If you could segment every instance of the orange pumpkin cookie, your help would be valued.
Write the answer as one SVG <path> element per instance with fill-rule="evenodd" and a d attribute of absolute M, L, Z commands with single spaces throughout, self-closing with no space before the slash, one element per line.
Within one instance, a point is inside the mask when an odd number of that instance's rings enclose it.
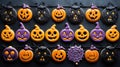
<path fill-rule="evenodd" d="M 58 7 L 52 11 L 52 19 L 56 22 L 63 22 L 61 21 L 65 20 L 66 16 L 66 12 L 63 7 L 58 4 Z"/>
<path fill-rule="evenodd" d="M 92 4 L 91 8 L 90 8 L 86 11 L 85 16 L 88 21 L 93 23 L 97 22 L 100 18 L 101 17 L 101 13 L 99 9 L 98 9 L 96 5 Z"/>
<path fill-rule="evenodd" d="M 76 40 L 81 41 L 79 42 L 84 42 L 88 40 L 90 35 L 89 36 L 89 31 L 86 29 L 85 29 L 83 25 L 80 25 L 80 28 L 75 31 L 75 36 Z"/>
<path fill-rule="evenodd" d="M 31 39 L 37 42 L 39 42 L 43 40 L 44 38 L 44 31 L 41 29 L 40 28 L 38 25 L 35 25 L 35 27 L 31 32 Z"/>
<path fill-rule="evenodd" d="M 23 22 L 27 22 L 31 20 L 33 15 L 32 11 L 29 6 L 30 5 L 24 4 L 23 3 L 23 7 L 19 9 L 17 14 L 19 19 Z"/>
<path fill-rule="evenodd" d="M 93 63 L 98 61 L 99 57 L 99 53 L 97 49 L 94 45 L 91 45 L 90 49 L 86 50 L 85 53 L 85 58 L 88 62 Z"/>
<path fill-rule="evenodd" d="M 5 25 L 5 29 L 3 31 L 2 29 L 1 36 L 2 40 L 7 41 L 5 42 L 9 42 L 13 40 L 15 36 L 15 34 L 13 30 L 7 25 Z"/>
<path fill-rule="evenodd" d="M 52 56 L 53 60 L 57 62 L 61 62 L 65 60 L 66 59 L 66 55 L 65 48 L 62 46 L 58 45 L 58 48 L 53 50 L 52 52 Z"/>
<path fill-rule="evenodd" d="M 27 45 L 25 45 L 25 48 L 21 50 L 20 49 L 19 56 L 20 60 L 23 62 L 30 62 L 33 58 L 33 52 L 31 47 Z"/>
<path fill-rule="evenodd" d="M 52 24 L 52 27 L 45 32 L 45 38 L 50 42 L 56 42 L 59 38 L 60 37 L 59 32 L 55 27 L 56 27 L 55 23 L 53 26 Z"/>
<path fill-rule="evenodd" d="M 106 31 L 106 39 L 111 42 L 114 42 L 118 40 L 120 36 L 119 32 L 116 28 L 118 27 L 115 25 L 114 24 L 111 28 Z"/>

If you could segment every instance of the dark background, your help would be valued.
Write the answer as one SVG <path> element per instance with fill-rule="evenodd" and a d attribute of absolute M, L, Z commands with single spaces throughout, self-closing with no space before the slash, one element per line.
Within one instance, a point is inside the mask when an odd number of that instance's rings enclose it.
<path fill-rule="evenodd" d="M 119 44 L 120 40 L 116 41 L 118 42 L 112 43 L 108 42 L 106 39 L 103 41 L 99 43 L 97 43 L 93 42 L 89 37 L 89 40 L 87 42 L 83 43 L 81 43 L 75 40 L 75 38 L 72 42 L 68 43 L 64 43 L 60 38 L 57 42 L 53 43 L 49 43 L 45 38 L 42 42 L 38 43 L 36 43 L 36 46 L 31 43 L 34 42 L 31 39 L 28 41 L 24 43 L 22 43 L 18 42 L 15 38 L 14 41 L 10 42 L 11 43 L 6 43 L 1 40 L 0 41 L 0 66 L 4 66 L 4 67 L 8 66 L 13 67 L 24 67 L 22 66 L 28 67 L 26 66 L 31 67 L 41 67 L 39 66 L 44 67 L 66 67 L 64 66 L 70 67 L 74 67 L 74 63 L 72 63 L 67 59 L 62 63 L 58 63 L 54 62 L 51 58 L 51 60 L 48 64 L 44 65 L 37 64 L 34 60 L 32 62 L 28 63 L 23 63 L 18 59 L 17 61 L 10 63 L 8 63 L 4 62 L 3 58 L 2 57 L 2 52 L 4 48 L 10 45 L 11 45 L 17 49 L 18 51 L 23 48 L 25 44 L 27 44 L 31 46 L 34 50 L 38 47 L 37 46 L 44 45 L 48 47 L 52 51 L 55 47 L 56 49 L 57 44 L 63 45 L 66 49 L 67 51 L 67 48 L 75 44 L 74 43 L 78 44 L 76 45 L 80 45 L 85 49 L 83 50 L 89 49 L 90 45 L 93 44 L 99 49 L 99 53 L 105 46 L 111 45 L 112 46 L 118 45 L 119 47 Z M 0 0 L 0 2 L 4 4 L 8 4 L 8 2 L 12 2 L 12 6 L 16 9 L 16 11 L 21 7 L 23 3 L 25 3 L 30 5 L 32 10 L 33 10 L 33 14 L 34 12 L 35 7 L 36 9 L 35 4 L 36 3 L 44 2 L 47 6 L 57 6 L 57 4 L 59 4 L 65 6 L 70 6 L 75 2 L 81 3 L 80 2 L 85 6 L 89 6 L 89 8 L 92 3 L 97 5 L 98 6 L 105 6 L 110 2 L 116 6 L 120 7 L 120 2 L 119 2 L 120 0 Z M 67 19 L 61 23 L 55 23 L 51 18 L 50 21 L 47 23 L 46 23 L 43 25 L 38 24 L 42 30 L 43 29 L 45 32 L 49 27 L 50 29 L 51 25 L 56 24 L 56 28 L 60 31 L 65 27 L 65 23 L 68 22 Z M 83 60 L 79 62 L 79 67 L 106 67 L 109 65 L 104 63 L 103 63 L 101 59 L 98 59 L 100 60 L 96 63 L 92 63 L 94 64 L 88 63 L 83 57 Z M 89 30 L 89 33 L 96 25 L 97 24 L 92 24 L 87 21 L 86 20 L 85 18 L 84 21 L 80 24 L 83 24 L 85 28 Z M 34 26 L 36 23 L 33 18 L 32 20 L 26 23 L 24 23 L 25 27 L 30 31 L 34 28 Z M 100 25 L 103 30 L 105 31 L 111 27 L 111 25 L 107 25 L 101 22 L 103 21 L 99 20 Z M 120 62 L 119 53 L 119 49 L 115 48 L 118 50 L 118 55 L 117 59 L 118 58 L 116 62 L 114 62 L 116 63 L 109 66 L 110 67 L 118 67 Z M 10 26 L 15 32 L 19 27 L 19 19 L 18 22 L 15 23 L 10 25 Z M 79 28 L 79 25 L 74 25 L 70 23 L 69 23 L 71 28 L 75 31 L 75 30 Z M 0 21 L 0 32 L 4 29 L 4 25 L 3 22 Z M 116 23 L 118 31 L 119 29 L 120 31 L 120 25 L 119 20 L 120 22 L 120 18 L 119 16 L 117 23 Z M 88 8 L 83 8 L 85 13 Z M 69 8 L 67 8 L 65 7 L 66 12 L 67 12 Z M 105 8 L 103 8 L 99 7 L 101 11 Z M 50 8 L 49 7 L 50 11 L 53 11 L 51 10 L 55 8 Z M 120 12 L 119 13 L 120 15 Z"/>

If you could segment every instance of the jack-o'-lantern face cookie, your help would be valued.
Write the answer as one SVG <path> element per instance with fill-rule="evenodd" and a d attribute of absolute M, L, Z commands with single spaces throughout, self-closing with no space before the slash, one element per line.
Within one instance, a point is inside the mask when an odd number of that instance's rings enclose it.
<path fill-rule="evenodd" d="M 27 45 L 25 45 L 25 48 L 21 50 L 20 49 L 19 56 L 20 60 L 23 62 L 30 62 L 33 58 L 33 52 L 31 47 Z"/>
<path fill-rule="evenodd" d="M 75 31 L 75 36 L 76 40 L 81 41 L 79 42 L 84 42 L 88 40 L 89 38 L 89 31 L 86 29 L 85 29 L 83 25 L 80 25 L 80 28 Z"/>
<path fill-rule="evenodd" d="M 54 27 L 56 27 L 55 23 L 51 28 L 46 31 L 45 34 L 46 39 L 50 42 L 56 42 L 59 38 L 59 31 Z"/>
<path fill-rule="evenodd" d="M 37 42 L 39 42 L 43 40 L 44 38 L 44 31 L 41 29 L 40 28 L 38 25 L 35 25 L 35 27 L 31 32 L 31 39 Z"/>
<path fill-rule="evenodd" d="M 63 7 L 58 4 L 58 7 L 52 11 L 52 19 L 56 22 L 63 22 L 61 21 L 65 20 L 66 16 L 66 12 Z"/>
<path fill-rule="evenodd" d="M 26 22 L 31 20 L 33 15 L 32 12 L 32 11 L 29 6 L 30 5 L 24 4 L 23 3 L 23 7 L 18 10 L 18 16 L 19 20 L 23 21 L 21 22 Z"/>
<path fill-rule="evenodd" d="M 3 31 L 2 29 L 1 36 L 2 40 L 7 41 L 5 42 L 10 42 L 14 39 L 15 35 L 14 31 L 7 25 L 5 25 L 5 29 Z"/>
<path fill-rule="evenodd" d="M 97 7 L 96 5 L 92 4 L 91 8 L 88 9 L 85 14 L 86 18 L 88 21 L 93 23 L 98 21 L 99 20 L 101 16 L 101 12 L 100 11 Z"/>
<path fill-rule="evenodd" d="M 119 31 L 115 28 L 118 26 L 114 25 L 111 27 L 111 28 L 106 31 L 106 39 L 111 42 L 114 42 L 118 40 L 120 36 Z"/>

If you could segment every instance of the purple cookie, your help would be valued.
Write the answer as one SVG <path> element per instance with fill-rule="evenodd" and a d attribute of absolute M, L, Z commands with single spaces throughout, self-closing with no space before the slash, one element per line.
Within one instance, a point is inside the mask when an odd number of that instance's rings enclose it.
<path fill-rule="evenodd" d="M 8 47 L 6 47 L 3 51 L 3 57 L 5 61 L 10 61 L 8 62 L 16 60 L 18 57 L 18 52 L 14 47 L 10 46 Z"/>
<path fill-rule="evenodd" d="M 99 22 L 96 22 L 97 25 L 96 26 L 90 33 L 90 36 L 93 41 L 98 42 L 102 42 L 100 41 L 104 40 L 105 36 L 105 32 L 100 28 Z"/>
<path fill-rule="evenodd" d="M 68 58 L 69 60 L 74 62 L 74 64 L 75 62 L 77 66 L 79 62 L 81 59 L 82 61 L 82 59 L 84 55 L 84 51 L 82 47 L 81 49 L 81 46 L 74 45 L 76 46 L 71 46 L 68 50 L 68 54 L 67 52 Z"/>
<path fill-rule="evenodd" d="M 17 40 L 20 42 L 26 42 L 30 37 L 30 33 L 24 26 L 22 22 L 20 22 L 21 27 L 20 25 L 20 27 L 21 28 L 16 31 L 16 35 L 15 35 Z"/>
<path fill-rule="evenodd" d="M 61 39 L 65 42 L 69 42 L 73 40 L 74 38 L 74 32 L 70 27 L 68 23 L 65 24 L 65 29 L 62 29 L 60 33 L 60 35 Z"/>

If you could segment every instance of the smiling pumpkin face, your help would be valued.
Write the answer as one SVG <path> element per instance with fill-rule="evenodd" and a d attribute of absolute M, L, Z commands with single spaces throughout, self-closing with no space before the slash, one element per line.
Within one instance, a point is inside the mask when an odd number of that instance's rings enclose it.
<path fill-rule="evenodd" d="M 29 6 L 30 5 L 23 4 L 23 8 L 20 8 L 18 11 L 18 17 L 22 22 L 26 22 L 30 20 L 31 20 L 32 16 L 33 16 L 32 11 Z"/>
<path fill-rule="evenodd" d="M 44 38 L 44 31 L 41 29 L 40 29 L 38 25 L 35 25 L 35 30 L 34 28 L 31 32 L 31 39 L 37 42 L 39 42 L 43 40 Z"/>
<path fill-rule="evenodd" d="M 58 45 L 58 48 L 53 50 L 52 52 L 52 56 L 53 60 L 57 62 L 61 62 L 65 60 L 66 58 L 66 53 L 64 49 L 66 49 L 62 46 Z"/>
<path fill-rule="evenodd" d="M 91 8 L 86 11 L 85 15 L 87 20 L 93 23 L 98 21 L 100 19 L 101 15 L 101 13 L 99 9 L 93 4 L 92 4 Z"/>
<path fill-rule="evenodd" d="M 93 63 L 98 61 L 99 57 L 99 52 L 98 52 L 96 47 L 92 45 L 91 44 L 91 48 L 85 51 L 85 59 L 89 62 Z"/>
<path fill-rule="evenodd" d="M 89 38 L 89 33 L 87 29 L 85 29 L 83 25 L 80 25 L 80 29 L 77 29 L 75 32 L 75 36 L 76 40 L 81 41 L 79 42 L 84 42 L 88 40 Z"/>
<path fill-rule="evenodd" d="M 25 48 L 21 50 L 20 49 L 19 56 L 20 60 L 23 62 L 30 62 L 33 58 L 33 52 L 31 47 L 27 45 L 25 45 Z"/>
<path fill-rule="evenodd" d="M 114 25 L 112 27 L 106 31 L 106 39 L 111 42 L 114 42 L 118 40 L 120 36 L 119 33 L 119 31 L 115 28 L 118 26 Z"/>
<path fill-rule="evenodd" d="M 66 13 L 62 6 L 58 5 L 58 7 L 52 11 L 52 19 L 56 22 L 63 22 L 61 21 L 65 20 L 66 16 Z"/>
<path fill-rule="evenodd" d="M 1 36 L 2 40 L 7 41 L 5 42 L 10 42 L 14 39 L 15 35 L 14 31 L 7 25 L 5 25 L 5 29 L 3 31 L 2 29 Z"/>
<path fill-rule="evenodd" d="M 54 27 L 56 26 L 55 23 L 52 27 L 45 32 L 45 38 L 50 42 L 56 42 L 59 38 L 59 31 Z"/>

